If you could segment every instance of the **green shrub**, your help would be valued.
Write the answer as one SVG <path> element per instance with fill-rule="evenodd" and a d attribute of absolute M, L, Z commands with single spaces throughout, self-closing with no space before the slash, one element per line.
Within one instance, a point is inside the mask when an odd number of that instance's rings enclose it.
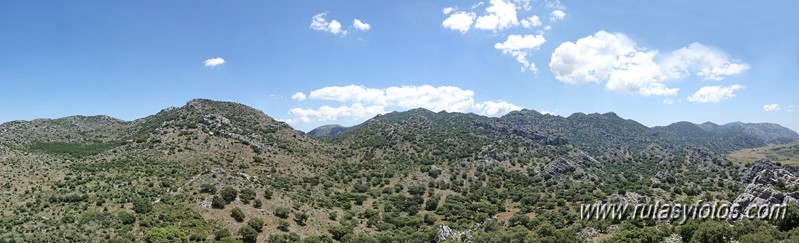
<path fill-rule="evenodd" d="M 225 186 L 220 192 L 222 199 L 228 204 L 236 200 L 236 199 L 238 195 L 238 191 L 232 187 L 228 186 Z"/>
<path fill-rule="evenodd" d="M 257 242 L 257 238 L 259 234 L 259 232 L 254 229 L 249 225 L 245 225 L 241 227 L 239 232 L 242 236 L 242 241 L 248 243 L 253 242 Z"/>
<path fill-rule="evenodd" d="M 218 195 L 214 195 L 212 199 L 212 208 L 220 209 L 224 209 L 224 208 L 226 204 L 224 200 L 219 196 Z"/>
<path fill-rule="evenodd" d="M 246 189 L 241 190 L 240 195 L 239 197 L 242 202 L 242 203 L 247 204 L 252 200 L 254 200 L 256 196 L 256 193 L 251 189 L 248 188 Z"/>
<path fill-rule="evenodd" d="M 282 231 L 288 232 L 289 230 L 290 225 L 289 221 L 288 221 L 284 219 L 280 219 L 278 222 L 278 229 Z"/>
<path fill-rule="evenodd" d="M 188 242 L 188 238 L 186 234 L 178 228 L 172 227 L 166 227 L 164 228 L 151 228 L 146 231 L 144 239 L 146 242 L 153 243 L 163 243 L 184 242 Z"/>
<path fill-rule="evenodd" d="M 141 198 L 135 198 L 132 203 L 133 203 L 133 211 L 139 214 L 144 214 L 148 213 L 152 211 L 152 204 L 149 199 Z"/>
<path fill-rule="evenodd" d="M 268 189 L 265 189 L 264 194 L 264 198 L 267 199 L 267 200 L 272 199 L 273 194 L 272 190 Z"/>
<path fill-rule="evenodd" d="M 309 217 L 309 216 L 307 213 L 303 212 L 297 213 L 295 212 L 294 216 L 294 220 L 298 225 L 303 226 L 305 225 L 305 223 Z"/>
<path fill-rule="evenodd" d="M 201 193 L 214 194 L 217 192 L 217 188 L 215 186 L 208 184 L 202 184 L 200 187 L 200 191 Z"/>
<path fill-rule="evenodd" d="M 238 222 L 243 222 L 245 217 L 244 213 L 243 212 L 240 208 L 236 207 L 231 210 L 231 217 L 232 217 Z"/>
<path fill-rule="evenodd" d="M 261 232 L 263 228 L 264 222 L 262 219 L 258 218 L 253 218 L 249 220 L 247 224 L 257 231 L 260 232 Z"/>
<path fill-rule="evenodd" d="M 230 237 L 231 235 L 230 231 L 224 228 L 220 229 L 219 229 L 214 232 L 214 239 L 218 241 L 222 240 L 222 239 Z"/>
<path fill-rule="evenodd" d="M 127 225 L 128 224 L 132 224 L 134 223 L 136 219 L 135 215 L 132 214 L 124 211 L 118 213 L 117 217 L 120 221 L 122 223 Z"/>
<path fill-rule="evenodd" d="M 281 218 L 285 219 L 288 218 L 289 215 L 291 211 L 289 208 L 283 207 L 279 207 L 275 209 L 274 215 Z"/>

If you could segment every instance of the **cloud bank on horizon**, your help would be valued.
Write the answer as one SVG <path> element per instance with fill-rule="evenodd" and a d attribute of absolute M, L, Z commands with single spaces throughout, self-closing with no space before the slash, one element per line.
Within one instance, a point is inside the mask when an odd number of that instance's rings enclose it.
<path fill-rule="evenodd" d="M 429 85 L 413 86 L 397 86 L 385 88 L 371 88 L 357 85 L 326 87 L 311 91 L 308 96 L 300 91 L 291 97 L 299 102 L 305 100 L 330 101 L 343 104 L 335 107 L 325 105 L 315 109 L 292 108 L 289 112 L 293 117 L 284 121 L 291 123 L 323 122 L 347 120 L 353 121 L 367 119 L 377 115 L 386 113 L 393 110 L 404 110 L 418 108 L 424 108 L 432 111 L 467 112 L 490 116 L 503 115 L 511 111 L 520 110 L 521 107 L 501 100 L 476 102 L 474 98 L 475 93 L 471 90 L 466 90 L 452 86 L 444 86 L 434 87 Z"/>

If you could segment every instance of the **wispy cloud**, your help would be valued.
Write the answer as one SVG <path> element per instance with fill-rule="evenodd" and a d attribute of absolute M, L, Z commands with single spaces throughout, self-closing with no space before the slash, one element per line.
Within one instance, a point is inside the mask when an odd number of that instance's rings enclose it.
<path fill-rule="evenodd" d="M 342 28 L 341 23 L 334 19 L 329 21 L 325 19 L 326 13 L 320 13 L 313 16 L 310 28 L 319 31 L 328 32 L 337 35 L 346 35 L 348 31 L 340 29 Z"/>
<path fill-rule="evenodd" d="M 494 47 L 506 54 L 510 54 L 516 58 L 518 62 L 522 64 L 522 71 L 528 69 L 534 73 L 538 72 L 535 64 L 526 58 L 530 51 L 538 49 L 545 41 L 544 35 L 509 35 L 506 41 L 501 43 L 496 43 Z"/>
<path fill-rule="evenodd" d="M 706 86 L 701 88 L 696 92 L 692 95 L 687 98 L 688 101 L 696 103 L 718 103 L 725 100 L 735 97 L 735 91 L 743 89 L 745 87 L 740 85 L 736 84 L 735 85 L 725 86 Z"/>
<path fill-rule="evenodd" d="M 327 12 L 317 14 L 312 17 L 312 21 L 310 25 L 310 28 L 317 31 L 327 32 L 336 35 L 345 36 L 350 32 L 346 29 L 344 29 L 343 25 L 337 19 L 326 20 Z M 359 19 L 354 19 L 351 26 L 349 29 L 353 28 L 360 31 L 369 31 L 372 27 L 371 25 Z"/>

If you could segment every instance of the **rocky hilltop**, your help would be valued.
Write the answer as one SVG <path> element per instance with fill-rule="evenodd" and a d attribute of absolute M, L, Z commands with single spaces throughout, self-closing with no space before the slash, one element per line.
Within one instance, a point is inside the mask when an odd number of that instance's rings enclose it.
<path fill-rule="evenodd" d="M 350 128 L 339 125 L 334 124 L 332 125 L 326 125 L 318 127 L 308 132 L 309 137 L 310 136 L 317 137 L 330 137 L 339 135 L 348 131 L 349 129 Z"/>
<path fill-rule="evenodd" d="M 739 204 L 743 208 L 749 208 L 755 205 L 764 205 L 789 203 L 799 201 L 799 188 L 796 187 L 799 185 L 799 169 L 792 167 L 784 167 L 777 165 L 767 159 L 763 159 L 758 161 L 743 175 L 742 180 L 746 187 L 743 193 L 736 198 L 734 202 Z"/>

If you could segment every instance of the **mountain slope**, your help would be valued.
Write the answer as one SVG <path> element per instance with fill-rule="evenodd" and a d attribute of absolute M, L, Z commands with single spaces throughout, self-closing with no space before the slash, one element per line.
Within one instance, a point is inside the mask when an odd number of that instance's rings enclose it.
<path fill-rule="evenodd" d="M 591 240 L 577 231 L 608 228 L 608 222 L 594 221 L 578 222 L 577 204 L 601 202 L 630 202 L 690 200 L 734 200 L 746 185 L 739 181 L 743 164 L 730 163 L 708 146 L 737 138 L 708 131 L 686 122 L 660 128 L 649 128 L 613 114 L 576 114 L 565 118 L 526 110 L 495 118 L 463 113 L 436 112 L 420 109 L 384 114 L 324 139 L 314 138 L 270 117 L 260 111 L 237 103 L 198 99 L 176 108 L 167 108 L 154 115 L 128 122 L 105 117 L 77 117 L 2 124 L 0 142 L 0 223 L 0 241 L 158 241 L 169 234 L 171 241 L 261 241 L 284 242 L 299 238 L 313 242 L 341 241 L 430 242 L 460 234 L 477 242 L 505 242 L 512 236 L 534 242 Z"/>

